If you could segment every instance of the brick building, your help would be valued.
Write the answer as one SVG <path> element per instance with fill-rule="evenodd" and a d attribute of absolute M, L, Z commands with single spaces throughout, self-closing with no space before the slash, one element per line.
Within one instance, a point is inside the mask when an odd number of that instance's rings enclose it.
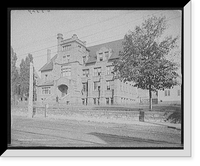
<path fill-rule="evenodd" d="M 112 74 L 113 66 L 113 61 L 117 59 L 119 54 L 119 51 L 122 50 L 122 45 L 123 39 L 118 40 L 97 45 L 89 47 L 86 47 L 86 42 L 79 39 L 75 33 L 70 39 L 63 39 L 63 34 L 57 34 L 57 54 L 51 58 L 51 51 L 47 49 L 47 62 L 40 70 L 41 74 L 41 78 L 38 82 L 37 89 L 37 101 L 41 102 L 43 101 L 52 103 L 56 102 L 68 104 L 101 105 L 107 105 L 118 104 L 123 105 L 139 103 L 144 102 L 148 100 L 148 91 L 136 88 L 132 82 L 127 82 L 125 83 L 117 79 L 114 79 Z M 157 94 L 153 94 L 154 100 L 158 100 Z"/>

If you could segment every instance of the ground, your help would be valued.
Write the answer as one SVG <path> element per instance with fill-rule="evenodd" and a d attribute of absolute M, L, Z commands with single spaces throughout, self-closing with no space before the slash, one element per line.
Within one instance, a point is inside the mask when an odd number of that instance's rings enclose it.
<path fill-rule="evenodd" d="M 24 115 L 13 114 L 13 124 L 11 130 L 11 147 L 20 147 L 18 146 L 27 147 L 31 146 L 36 147 L 101 147 L 127 147 L 131 148 L 142 147 L 182 147 L 181 140 L 181 130 L 176 128 L 171 128 L 166 125 L 162 125 L 151 123 L 145 123 L 140 122 L 130 123 L 110 123 L 98 122 L 87 120 L 63 119 L 59 119 L 55 118 L 38 116 L 30 118 Z"/>

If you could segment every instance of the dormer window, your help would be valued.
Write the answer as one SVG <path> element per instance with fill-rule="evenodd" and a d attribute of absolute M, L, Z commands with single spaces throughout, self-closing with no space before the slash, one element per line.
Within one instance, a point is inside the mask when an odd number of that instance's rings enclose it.
<path fill-rule="evenodd" d="M 48 75 L 46 73 L 45 75 L 45 81 L 47 81 L 47 79 Z"/>
<path fill-rule="evenodd" d="M 104 51 L 106 59 L 110 58 L 109 57 L 109 51 L 105 51 L 105 53 Z"/>
<path fill-rule="evenodd" d="M 99 61 L 103 61 L 103 53 L 99 53 Z"/>

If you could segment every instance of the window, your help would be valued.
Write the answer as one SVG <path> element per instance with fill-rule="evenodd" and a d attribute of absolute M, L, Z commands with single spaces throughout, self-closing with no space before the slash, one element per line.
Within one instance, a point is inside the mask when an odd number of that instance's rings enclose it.
<path fill-rule="evenodd" d="M 113 105 L 113 97 L 109 99 L 111 99 L 111 105 Z"/>
<path fill-rule="evenodd" d="M 109 57 L 109 51 L 105 51 L 105 53 L 104 51 L 106 59 L 110 58 Z"/>
<path fill-rule="evenodd" d="M 47 79 L 48 75 L 46 73 L 45 75 L 45 81 L 47 81 Z"/>
<path fill-rule="evenodd" d="M 69 62 L 70 59 L 70 55 L 67 55 L 67 61 Z"/>
<path fill-rule="evenodd" d="M 96 104 L 96 98 L 93 98 L 94 102 L 95 106 Z"/>
<path fill-rule="evenodd" d="M 68 63 L 69 61 L 70 55 L 63 55 L 63 61 L 66 61 L 66 59 Z"/>
<path fill-rule="evenodd" d="M 101 67 L 97 68 L 94 68 L 94 76 L 100 76 L 101 74 Z"/>
<path fill-rule="evenodd" d="M 83 62 L 85 65 L 86 61 L 86 56 L 83 56 Z"/>
<path fill-rule="evenodd" d="M 170 96 L 170 90 L 168 90 L 168 96 Z"/>
<path fill-rule="evenodd" d="M 176 91 L 178 92 L 178 96 L 180 96 L 180 90 Z"/>
<path fill-rule="evenodd" d="M 106 98 L 106 104 L 109 104 L 109 98 Z"/>
<path fill-rule="evenodd" d="M 100 82 L 98 81 L 96 82 L 94 82 L 94 91 L 97 91 L 98 89 L 99 86 L 100 88 Z"/>
<path fill-rule="evenodd" d="M 87 83 L 82 83 L 83 87 L 82 91 L 83 89 L 83 92 L 85 92 L 87 91 Z"/>
<path fill-rule="evenodd" d="M 43 87 L 42 90 L 42 94 L 51 94 L 50 87 Z"/>
<path fill-rule="evenodd" d="M 107 90 L 111 90 L 110 83 L 112 81 L 106 81 L 107 86 Z"/>
<path fill-rule="evenodd" d="M 103 61 L 103 53 L 99 53 L 99 61 Z"/>
<path fill-rule="evenodd" d="M 108 66 L 106 67 L 107 75 L 112 74 L 112 73 L 114 66 Z"/>
<path fill-rule="evenodd" d="M 84 77 L 88 77 L 89 75 L 89 69 L 84 69 L 83 71 L 83 75 Z"/>
<path fill-rule="evenodd" d="M 69 45 L 64 45 L 63 47 L 63 51 L 68 50 L 70 49 L 71 45 L 72 44 L 67 44 Z"/>
<path fill-rule="evenodd" d="M 82 104 L 85 105 L 85 100 L 86 99 L 82 98 Z"/>
<path fill-rule="evenodd" d="M 165 96 L 170 96 L 170 90 L 165 90 Z"/>
<path fill-rule="evenodd" d="M 61 69 L 62 77 L 67 77 L 71 76 L 71 68 L 63 68 Z"/>

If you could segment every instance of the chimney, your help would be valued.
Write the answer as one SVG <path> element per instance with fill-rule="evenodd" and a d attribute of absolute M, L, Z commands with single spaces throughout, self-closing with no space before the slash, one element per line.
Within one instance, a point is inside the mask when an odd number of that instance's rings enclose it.
<path fill-rule="evenodd" d="M 51 59 L 51 50 L 49 49 L 47 49 L 47 63 L 50 63 Z"/>
<path fill-rule="evenodd" d="M 57 35 L 57 41 L 58 45 L 57 50 L 58 53 L 61 52 L 62 48 L 61 45 L 61 43 L 63 39 L 63 34 L 59 33 Z"/>
<path fill-rule="evenodd" d="M 78 36 L 75 34 L 73 34 L 72 38 L 74 39 L 78 39 Z"/>

